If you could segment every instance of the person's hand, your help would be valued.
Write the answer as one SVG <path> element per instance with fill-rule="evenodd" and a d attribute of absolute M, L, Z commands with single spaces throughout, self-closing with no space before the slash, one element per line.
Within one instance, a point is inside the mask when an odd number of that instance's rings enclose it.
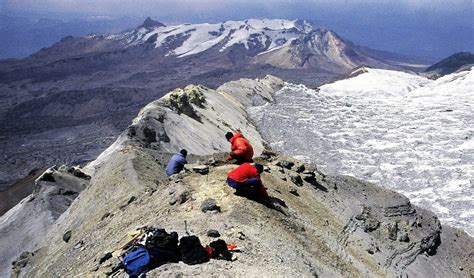
<path fill-rule="evenodd" d="M 227 156 L 226 160 L 229 161 L 233 159 L 235 154 L 233 153 L 235 152 L 230 152 L 229 156 Z"/>

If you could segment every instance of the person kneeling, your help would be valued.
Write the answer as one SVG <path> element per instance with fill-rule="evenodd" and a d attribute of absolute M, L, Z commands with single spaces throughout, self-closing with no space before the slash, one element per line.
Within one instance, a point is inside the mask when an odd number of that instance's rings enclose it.
<path fill-rule="evenodd" d="M 236 189 L 236 195 L 243 196 L 252 199 L 268 199 L 269 197 L 267 192 L 261 180 L 260 174 L 263 172 L 263 165 L 259 164 L 252 165 L 248 163 L 243 163 L 235 169 L 228 174 L 227 183 L 232 188 Z"/>
<path fill-rule="evenodd" d="M 253 148 L 248 140 L 244 138 L 242 134 L 238 132 L 234 134 L 231 132 L 227 132 L 225 135 L 226 139 L 231 143 L 231 151 L 228 157 L 227 156 L 227 161 L 235 160 L 237 164 L 241 164 L 245 162 L 253 162 L 253 155 L 254 153 Z"/>
<path fill-rule="evenodd" d="M 174 154 L 171 158 L 165 169 L 166 174 L 169 176 L 181 172 L 183 169 L 185 164 L 187 164 L 186 155 L 187 157 L 187 150 L 183 149 L 178 153 Z"/>

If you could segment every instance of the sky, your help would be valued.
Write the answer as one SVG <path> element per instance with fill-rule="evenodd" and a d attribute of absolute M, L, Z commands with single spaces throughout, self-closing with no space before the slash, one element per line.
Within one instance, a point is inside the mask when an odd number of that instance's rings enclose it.
<path fill-rule="evenodd" d="M 386 50 L 412 56 L 436 58 L 443 58 L 460 51 L 474 51 L 474 12 L 472 0 L 391 0 L 326 0 L 322 1 L 300 0 L 269 0 L 265 1 L 247 0 L 179 0 L 175 1 L 151 0 L 0 0 L 0 13 L 18 15 L 38 15 L 63 19 L 96 16 L 145 18 L 149 16 L 166 24 L 179 23 L 214 22 L 252 18 L 268 18 L 307 19 L 319 26 L 328 28 L 357 44 L 377 49 Z"/>

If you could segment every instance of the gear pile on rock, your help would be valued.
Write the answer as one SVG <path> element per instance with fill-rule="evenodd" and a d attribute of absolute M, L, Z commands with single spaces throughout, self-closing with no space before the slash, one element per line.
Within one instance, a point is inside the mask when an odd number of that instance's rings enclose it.
<path fill-rule="evenodd" d="M 220 259 L 232 261 L 232 254 L 229 250 L 227 244 L 224 240 L 220 239 L 214 241 L 204 247 L 198 237 L 194 235 L 183 236 L 178 241 L 178 234 L 174 232 L 169 233 L 164 229 L 157 227 L 148 227 L 146 226 L 129 233 L 130 239 L 122 246 L 113 252 L 107 252 L 99 261 L 100 265 L 115 256 L 120 262 L 115 265 L 107 275 L 111 275 L 122 269 L 131 277 L 136 277 L 141 274 L 167 263 L 175 263 L 182 261 L 189 265 L 199 264 L 207 262 L 211 259 Z M 231 246 L 231 250 L 235 252 L 235 247 Z"/>

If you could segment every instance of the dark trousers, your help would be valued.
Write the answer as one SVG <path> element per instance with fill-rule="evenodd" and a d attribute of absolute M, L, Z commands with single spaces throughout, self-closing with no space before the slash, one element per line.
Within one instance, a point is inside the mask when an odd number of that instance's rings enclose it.
<path fill-rule="evenodd" d="M 240 196 L 251 197 L 259 197 L 260 193 L 261 181 L 257 178 L 248 179 L 247 181 L 243 182 L 237 182 L 233 180 L 229 177 L 227 180 L 228 185 L 233 188 L 236 189 L 236 194 Z"/>
<path fill-rule="evenodd" d="M 253 159 L 251 160 L 250 161 L 241 156 L 237 155 L 234 155 L 233 158 L 235 160 L 235 164 L 240 165 L 244 163 L 252 163 L 253 161 Z"/>

